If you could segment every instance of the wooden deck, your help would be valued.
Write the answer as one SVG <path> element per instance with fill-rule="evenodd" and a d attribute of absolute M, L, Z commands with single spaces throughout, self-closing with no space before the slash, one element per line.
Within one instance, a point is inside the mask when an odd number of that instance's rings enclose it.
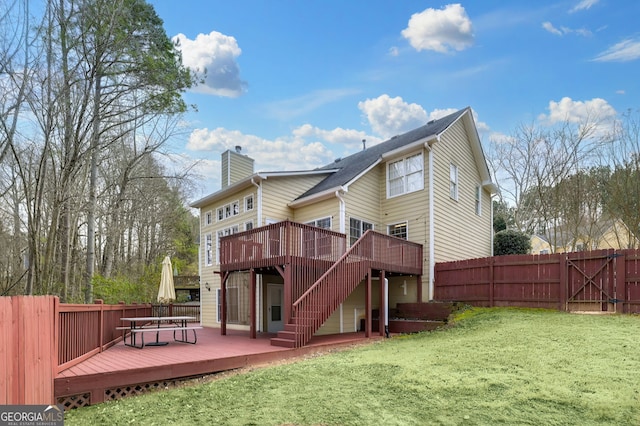
<path fill-rule="evenodd" d="M 160 332 L 160 340 L 170 342 L 167 346 L 145 346 L 142 350 L 126 346 L 121 342 L 103 352 L 95 355 L 79 364 L 59 373 L 54 381 L 54 394 L 58 403 L 63 403 L 69 408 L 98 403 L 130 394 L 134 394 L 146 384 L 191 377 L 219 372 L 248 366 L 266 364 L 270 362 L 317 352 L 336 347 L 342 347 L 382 338 L 378 336 L 367 339 L 364 333 L 352 333 L 314 337 L 309 344 L 301 348 L 294 349 L 272 346 L 270 342 L 271 334 L 258 334 L 258 339 L 249 339 L 249 332 L 227 330 L 227 335 L 221 335 L 219 328 L 204 328 L 198 331 L 196 345 L 173 342 L 172 332 Z M 151 341 L 153 335 L 149 335 L 147 340 Z"/>

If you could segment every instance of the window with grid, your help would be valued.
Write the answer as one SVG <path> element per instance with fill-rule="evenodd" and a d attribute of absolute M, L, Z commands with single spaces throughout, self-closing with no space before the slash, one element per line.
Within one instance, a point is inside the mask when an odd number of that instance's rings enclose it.
<path fill-rule="evenodd" d="M 253 194 L 246 197 L 245 196 L 244 202 L 245 212 L 253 210 L 253 206 L 254 202 L 253 198 Z"/>
<path fill-rule="evenodd" d="M 392 197 L 424 189 L 423 166 L 423 157 L 422 153 L 418 153 L 388 164 L 388 172 L 387 191 L 388 197 Z"/>
<path fill-rule="evenodd" d="M 205 235 L 205 265 L 207 266 L 211 266 L 213 262 L 212 241 L 212 235 L 213 234 L 209 233 Z"/>
<path fill-rule="evenodd" d="M 239 227 L 238 225 L 234 225 L 234 226 L 220 230 L 217 233 L 216 256 L 216 261 L 219 265 L 220 261 L 220 239 L 224 236 L 235 234 L 239 232 Z"/>
<path fill-rule="evenodd" d="M 406 222 L 403 222 L 394 224 L 388 226 L 388 235 L 394 236 L 400 238 L 407 240 L 407 224 Z"/>
<path fill-rule="evenodd" d="M 350 218 L 350 229 L 349 233 L 350 239 L 350 245 L 352 245 L 368 230 L 373 228 L 373 224 L 356 218 Z"/>
<path fill-rule="evenodd" d="M 475 211 L 476 215 L 480 216 L 481 214 L 481 195 L 482 193 L 481 186 L 477 185 L 476 187 L 475 198 Z"/>
<path fill-rule="evenodd" d="M 213 219 L 212 218 L 212 213 L 213 212 L 209 211 L 205 213 L 205 225 L 209 225 L 212 224 Z"/>
<path fill-rule="evenodd" d="M 303 244 L 304 252 L 307 257 L 312 257 L 329 254 L 331 253 L 331 237 L 321 232 L 313 230 L 305 230 L 303 234 Z M 331 230 L 331 218 L 327 217 L 308 222 L 306 224 L 319 228 Z"/>

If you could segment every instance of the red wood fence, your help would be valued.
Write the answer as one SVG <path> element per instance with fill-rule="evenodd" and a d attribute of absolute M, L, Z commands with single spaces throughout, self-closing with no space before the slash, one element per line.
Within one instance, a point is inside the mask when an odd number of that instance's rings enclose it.
<path fill-rule="evenodd" d="M 54 379 L 57 372 L 56 328 L 55 313 L 58 298 L 51 296 L 21 296 L 17 297 L 0 297 L 0 362 L 3 366 L 0 372 L 0 404 L 54 404 Z"/>
<path fill-rule="evenodd" d="M 548 308 L 569 311 L 601 311 L 631 313 L 640 313 L 640 250 L 609 250 L 542 255 L 514 255 L 456 261 L 436 264 L 435 273 L 434 299 L 440 301 L 456 301 L 478 306 L 515 306 Z"/>
<path fill-rule="evenodd" d="M 152 316 L 152 304 L 107 305 L 98 300 L 95 305 L 71 304 L 60 304 L 58 298 L 53 296 L 15 296 L 13 297 L 0 297 L 0 363 L 4 366 L 0 371 L 0 404 L 54 404 L 54 379 L 58 373 L 113 345 L 122 338 L 122 331 L 116 331 L 116 327 L 121 325 L 120 317 Z M 175 314 L 187 314 L 199 316 L 199 306 L 191 306 L 184 308 L 179 305 L 169 305 L 169 309 Z"/>

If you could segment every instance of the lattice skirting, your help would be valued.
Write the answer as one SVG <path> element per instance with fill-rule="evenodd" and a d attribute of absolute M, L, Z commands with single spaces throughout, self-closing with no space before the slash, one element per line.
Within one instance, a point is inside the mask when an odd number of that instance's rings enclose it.
<path fill-rule="evenodd" d="M 186 379 L 181 380 L 167 380 L 138 384 L 123 386 L 104 390 L 104 401 L 108 401 L 115 400 L 131 396 L 139 395 L 153 391 L 166 389 L 171 386 L 176 386 Z M 56 403 L 64 405 L 65 411 L 91 405 L 91 392 L 81 394 L 59 397 Z"/>

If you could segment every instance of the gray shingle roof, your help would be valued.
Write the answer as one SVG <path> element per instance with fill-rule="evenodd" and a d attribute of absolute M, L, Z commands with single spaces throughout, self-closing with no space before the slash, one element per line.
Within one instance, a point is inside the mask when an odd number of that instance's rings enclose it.
<path fill-rule="evenodd" d="M 465 108 L 440 119 L 431 121 L 425 125 L 400 135 L 392 137 L 391 139 L 356 153 L 319 168 L 319 170 L 328 169 L 339 169 L 296 199 L 300 199 L 311 196 L 318 193 L 347 184 L 382 157 L 384 153 L 392 151 L 415 142 L 441 133 L 445 130 L 465 112 L 470 108 Z"/>

